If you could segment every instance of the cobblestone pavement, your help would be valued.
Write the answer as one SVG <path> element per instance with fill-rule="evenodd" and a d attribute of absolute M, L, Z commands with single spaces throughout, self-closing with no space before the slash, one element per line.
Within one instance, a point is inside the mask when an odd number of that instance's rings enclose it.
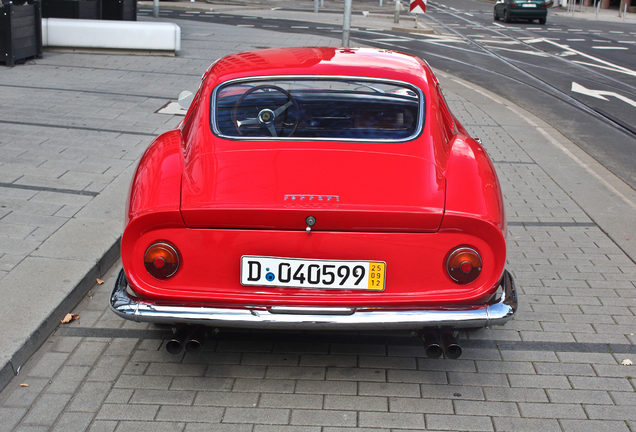
<path fill-rule="evenodd" d="M 0 430 L 189 431 L 345 431 L 354 428 L 371 431 L 443 430 L 492 431 L 636 431 L 635 367 L 620 364 L 627 359 L 636 360 L 636 265 L 589 216 L 592 207 L 574 200 L 568 183 L 572 178 L 601 202 L 602 185 L 564 152 L 586 162 L 586 158 L 546 123 L 486 91 L 444 74 L 439 75 L 453 111 L 474 137 L 480 137 L 496 165 L 504 191 L 509 221 L 509 265 L 520 290 L 520 312 L 505 326 L 459 333 L 464 355 L 458 360 L 427 360 L 422 343 L 408 332 L 310 333 L 223 330 L 210 336 L 201 354 L 168 355 L 164 346 L 171 329 L 121 320 L 108 310 L 108 297 L 120 264 L 104 265 L 104 284 L 95 286 L 74 310 L 81 319 L 59 327 L 0 393 Z M 183 89 L 195 90 L 200 74 L 218 56 L 259 46 L 338 45 L 340 40 L 181 21 L 184 52 L 177 58 L 49 53 L 41 60 L 0 72 L 2 136 L 0 140 L 0 265 L 5 274 L 0 283 L 3 299 L 24 297 L 5 313 L 3 343 L 13 343 L 11 328 L 28 324 L 39 308 L 45 308 L 63 275 L 55 271 L 60 262 L 82 268 L 95 264 L 86 258 L 100 238 L 121 230 L 125 191 L 135 162 L 154 135 L 179 123 L 179 117 L 154 113 Z M 18 266 L 24 278 L 40 284 L 41 298 L 15 290 Z M 626 235 L 634 235 L 634 227 L 625 227 Z"/>

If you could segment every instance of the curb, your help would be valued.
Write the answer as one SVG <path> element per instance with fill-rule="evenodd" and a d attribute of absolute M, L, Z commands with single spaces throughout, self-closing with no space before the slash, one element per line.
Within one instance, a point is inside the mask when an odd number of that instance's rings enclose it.
<path fill-rule="evenodd" d="M 57 304 L 41 324 L 30 336 L 23 345 L 19 347 L 0 369 L 0 391 L 2 391 L 11 380 L 19 374 L 22 366 L 44 343 L 60 324 L 61 319 L 71 310 L 75 308 L 86 295 L 95 285 L 96 279 L 102 277 L 115 263 L 119 259 L 121 236 L 111 245 L 106 252 L 80 280 L 68 295 Z"/>

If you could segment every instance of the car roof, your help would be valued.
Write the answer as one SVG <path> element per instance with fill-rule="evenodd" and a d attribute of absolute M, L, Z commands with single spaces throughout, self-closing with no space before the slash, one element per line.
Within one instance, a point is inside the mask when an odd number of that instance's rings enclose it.
<path fill-rule="evenodd" d="M 316 75 L 372 77 L 398 80 L 410 83 L 422 88 L 427 87 L 425 84 L 435 79 L 428 64 L 417 57 L 395 51 L 366 48 L 302 47 L 266 49 L 237 53 L 224 57 L 213 64 L 205 76 L 214 82 L 207 83 L 213 85 L 233 79 L 254 76 L 298 75 Z"/>

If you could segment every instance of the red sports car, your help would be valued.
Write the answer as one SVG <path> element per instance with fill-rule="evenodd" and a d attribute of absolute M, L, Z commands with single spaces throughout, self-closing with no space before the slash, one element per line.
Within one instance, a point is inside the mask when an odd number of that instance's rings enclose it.
<path fill-rule="evenodd" d="M 172 352 L 198 349 L 205 326 L 271 329 L 421 329 L 430 357 L 457 357 L 462 352 L 453 337 L 453 329 L 501 324 L 512 317 L 518 305 L 513 281 L 506 269 L 506 223 L 500 186 L 493 165 L 484 149 L 451 114 L 434 73 L 425 61 L 410 55 L 387 50 L 340 48 L 285 48 L 243 52 L 222 58 L 208 69 L 180 127 L 155 139 L 142 157 L 131 185 L 121 246 L 122 268 L 111 297 L 111 308 L 125 319 L 176 325 L 180 329 L 167 347 Z"/>

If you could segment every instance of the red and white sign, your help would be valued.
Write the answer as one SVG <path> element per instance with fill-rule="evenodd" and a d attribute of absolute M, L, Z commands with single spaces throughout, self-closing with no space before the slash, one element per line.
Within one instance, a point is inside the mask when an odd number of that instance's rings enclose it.
<path fill-rule="evenodd" d="M 427 0 L 410 0 L 410 8 L 409 12 L 411 13 L 418 14 L 423 14 L 426 12 L 426 8 Z"/>

